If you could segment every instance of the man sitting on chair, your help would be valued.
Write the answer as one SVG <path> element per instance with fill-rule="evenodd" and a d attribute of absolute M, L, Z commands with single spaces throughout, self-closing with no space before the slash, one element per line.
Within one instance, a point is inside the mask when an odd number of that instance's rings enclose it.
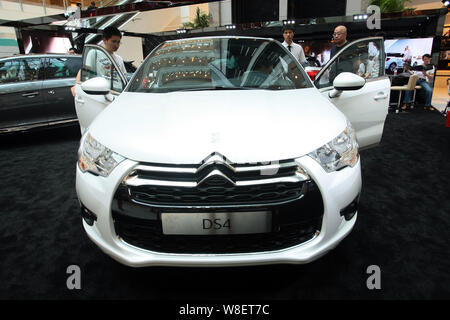
<path fill-rule="evenodd" d="M 429 54 L 425 54 L 422 56 L 423 64 L 423 68 L 420 70 L 413 71 L 413 75 L 414 74 L 418 75 L 417 85 L 422 87 L 424 91 L 425 95 L 425 103 L 424 108 L 428 110 L 434 110 L 434 108 L 431 104 L 433 88 L 432 90 L 432 83 L 434 76 L 435 69 L 431 62 L 431 57 Z M 405 96 L 404 103 L 412 103 L 412 91 L 406 91 Z"/>

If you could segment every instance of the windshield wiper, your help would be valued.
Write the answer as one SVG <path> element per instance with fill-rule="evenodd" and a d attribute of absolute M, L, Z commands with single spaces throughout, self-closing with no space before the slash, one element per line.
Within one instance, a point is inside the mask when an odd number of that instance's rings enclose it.
<path fill-rule="evenodd" d="M 237 87 L 219 86 L 215 86 L 211 87 L 197 87 L 189 88 L 178 90 L 173 90 L 176 91 L 195 91 L 214 90 L 249 90 L 254 89 L 256 88 L 246 87 Z"/>

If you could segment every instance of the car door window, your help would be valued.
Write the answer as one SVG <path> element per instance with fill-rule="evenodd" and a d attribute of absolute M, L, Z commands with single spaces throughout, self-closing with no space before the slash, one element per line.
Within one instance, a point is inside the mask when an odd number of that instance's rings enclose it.
<path fill-rule="evenodd" d="M 29 59 L 24 59 L 20 61 L 20 69 L 19 76 L 22 82 L 23 81 L 37 81 L 39 77 L 39 72 L 41 64 L 41 60 L 38 58 L 27 58 Z"/>
<path fill-rule="evenodd" d="M 118 92 L 122 92 L 125 85 L 120 76 L 117 68 L 108 55 L 100 49 L 95 47 L 86 47 L 83 56 L 83 66 L 81 74 L 81 81 L 85 81 L 97 77 L 102 77 L 110 81 L 111 81 L 111 89 Z"/>
<path fill-rule="evenodd" d="M 49 58 L 49 62 L 46 71 L 46 79 L 72 78 L 76 77 L 77 73 L 81 68 L 81 58 L 54 57 L 56 58 Z"/>
<path fill-rule="evenodd" d="M 18 60 L 12 60 L 10 61 L 0 62 L 0 83 L 9 83 L 18 82 L 20 81 L 19 77 L 20 63 Z"/>
<path fill-rule="evenodd" d="M 382 41 L 378 39 L 372 39 L 368 40 L 360 41 L 354 43 L 349 47 L 342 51 L 336 59 L 328 65 L 315 82 L 316 86 L 319 88 L 324 88 L 333 86 L 333 82 L 336 76 L 342 72 L 349 72 L 354 73 L 366 79 L 378 78 L 379 77 L 384 76 L 384 50 L 381 50 L 383 45 Z"/>
<path fill-rule="evenodd" d="M 0 83 L 11 83 L 27 81 L 35 81 L 39 79 L 40 59 L 38 58 L 32 58 L 28 59 L 22 59 L 0 62 Z"/>

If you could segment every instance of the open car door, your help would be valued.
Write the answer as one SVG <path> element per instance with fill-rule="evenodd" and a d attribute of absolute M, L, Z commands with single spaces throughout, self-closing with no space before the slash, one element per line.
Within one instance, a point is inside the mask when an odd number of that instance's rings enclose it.
<path fill-rule="evenodd" d="M 379 144 L 383 132 L 384 124 L 388 112 L 390 92 L 390 81 L 385 74 L 385 55 L 383 37 L 372 37 L 358 40 L 348 44 L 322 68 L 316 77 L 314 84 L 320 91 L 326 97 L 339 109 L 345 114 L 352 124 L 356 132 L 359 145 L 362 149 Z M 350 72 L 358 75 L 362 77 L 367 81 L 361 89 L 352 91 L 342 90 L 338 95 L 332 94 L 334 89 L 333 82 L 336 77 L 343 72 Z"/>
<path fill-rule="evenodd" d="M 108 52 L 103 47 L 96 45 L 85 45 L 83 52 L 83 62 L 81 72 L 80 84 L 76 85 L 75 107 L 82 135 L 99 113 L 100 113 L 122 92 L 126 85 L 127 81 L 124 74 L 119 69 L 116 62 Z M 102 93 L 98 88 L 99 79 L 106 79 L 99 82 L 107 85 Z"/>

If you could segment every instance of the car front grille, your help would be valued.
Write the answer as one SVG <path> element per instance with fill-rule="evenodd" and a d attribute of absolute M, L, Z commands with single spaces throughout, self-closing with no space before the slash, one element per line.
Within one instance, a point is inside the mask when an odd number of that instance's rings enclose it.
<path fill-rule="evenodd" d="M 194 166 L 172 166 L 156 164 L 139 164 L 123 180 L 117 189 L 112 204 L 112 214 L 116 234 L 125 242 L 136 247 L 152 251 L 168 253 L 207 254 L 258 252 L 278 250 L 300 244 L 313 238 L 321 229 L 323 214 L 323 202 L 320 191 L 315 183 L 293 160 L 267 164 L 240 165 L 216 160 Z M 235 212 L 262 211 L 270 212 L 272 217 L 271 230 L 265 233 L 251 234 L 216 235 L 168 235 L 163 233 L 161 214 L 171 212 L 198 213 Z"/>
<path fill-rule="evenodd" d="M 250 205 L 270 203 L 274 201 L 283 202 L 299 198 L 302 194 L 302 190 L 303 184 L 275 183 L 269 184 L 239 187 L 240 186 L 216 186 L 204 185 L 194 188 L 150 186 L 130 188 L 131 198 L 138 202 L 153 205 L 159 205 L 168 206 L 172 205 L 183 206 L 201 206 L 212 205 L 216 206 L 243 205 Z"/>
<path fill-rule="evenodd" d="M 295 162 L 291 161 L 274 164 L 241 166 L 219 162 L 213 162 L 206 166 L 170 168 L 152 165 L 140 165 L 124 179 L 123 187 L 134 202 L 146 205 L 170 207 L 198 207 L 251 206 L 262 204 L 283 203 L 300 198 L 304 191 L 305 174 L 298 171 L 299 169 Z"/>

